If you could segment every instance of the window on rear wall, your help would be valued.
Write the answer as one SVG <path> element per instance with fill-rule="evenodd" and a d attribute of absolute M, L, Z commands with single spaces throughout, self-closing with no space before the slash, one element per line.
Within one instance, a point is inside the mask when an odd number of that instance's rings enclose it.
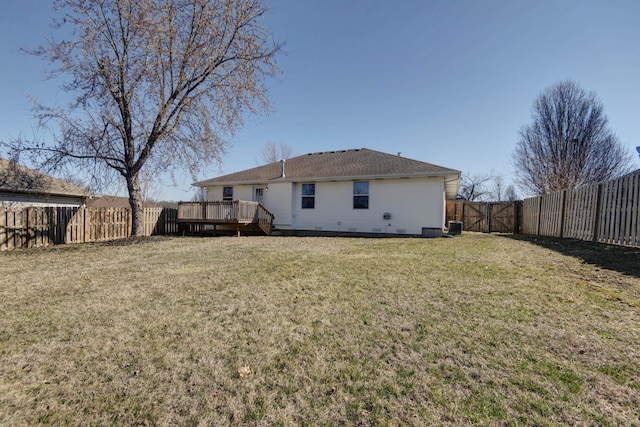
<path fill-rule="evenodd" d="M 223 201 L 232 201 L 233 199 L 233 187 L 223 187 Z"/>
<path fill-rule="evenodd" d="M 315 184 L 302 184 L 302 192 L 301 209 L 315 209 Z"/>
<path fill-rule="evenodd" d="M 369 209 L 369 182 L 353 182 L 353 209 Z"/>

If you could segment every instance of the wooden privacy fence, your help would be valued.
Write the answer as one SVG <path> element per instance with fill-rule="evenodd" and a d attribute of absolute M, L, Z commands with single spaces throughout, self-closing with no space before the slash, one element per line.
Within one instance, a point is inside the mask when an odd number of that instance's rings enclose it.
<path fill-rule="evenodd" d="M 488 232 L 515 233 L 520 233 L 522 201 L 502 202 L 481 202 L 459 201 L 447 201 L 446 213 L 447 221 L 463 221 L 463 231 Z"/>
<path fill-rule="evenodd" d="M 566 190 L 524 200 L 523 205 L 523 214 L 522 233 L 527 234 L 570 238 L 619 245 L 640 246 L 640 220 L 639 215 L 640 193 L 640 171 L 612 181 L 586 186 L 571 190 Z"/>
<path fill-rule="evenodd" d="M 7 250 L 19 248 L 26 248 L 69 243 L 83 243 L 104 241 L 127 238 L 131 236 L 131 214 L 129 208 L 47 207 L 34 207 L 14 208 L 0 207 L 0 250 Z M 143 214 L 143 235 L 149 235 L 170 234 L 178 232 L 177 209 L 161 208 L 145 208 Z"/>

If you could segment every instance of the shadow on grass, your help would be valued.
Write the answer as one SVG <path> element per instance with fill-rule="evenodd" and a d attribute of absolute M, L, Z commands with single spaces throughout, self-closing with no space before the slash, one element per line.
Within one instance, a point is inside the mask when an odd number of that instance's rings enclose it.
<path fill-rule="evenodd" d="M 570 239 L 564 239 L 542 236 L 534 236 L 517 234 L 515 235 L 503 235 L 503 237 L 515 240 L 527 242 L 570 256 L 578 258 L 589 264 L 595 265 L 605 269 L 613 270 L 628 275 L 640 278 L 640 248 L 636 248 L 596 243 Z"/>

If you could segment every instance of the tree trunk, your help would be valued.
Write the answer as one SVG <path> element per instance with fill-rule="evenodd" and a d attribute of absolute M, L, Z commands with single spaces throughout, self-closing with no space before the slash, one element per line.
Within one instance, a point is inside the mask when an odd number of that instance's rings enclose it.
<path fill-rule="evenodd" d="M 132 218 L 132 236 L 142 236 L 144 232 L 143 219 L 143 209 L 142 196 L 138 176 L 127 176 L 126 178 L 129 195 L 129 203 L 131 208 Z"/>

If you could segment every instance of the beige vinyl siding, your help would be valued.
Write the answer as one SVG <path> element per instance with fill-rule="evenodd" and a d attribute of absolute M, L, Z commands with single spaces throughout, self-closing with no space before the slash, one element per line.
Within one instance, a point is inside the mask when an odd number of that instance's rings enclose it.
<path fill-rule="evenodd" d="M 253 191 L 254 185 L 233 185 L 234 193 L 233 200 L 240 200 L 253 201 Z"/>
<path fill-rule="evenodd" d="M 353 209 L 353 180 L 336 182 L 315 182 L 315 207 L 311 209 L 302 209 L 302 183 L 281 182 L 265 185 L 264 205 L 274 216 L 274 224 L 277 228 L 298 230 L 373 233 L 404 234 L 421 235 L 423 227 L 440 228 L 444 227 L 444 180 L 440 178 L 412 178 L 408 179 L 387 179 L 369 180 L 369 209 Z M 234 200 L 253 200 L 253 190 L 256 185 L 234 185 Z M 207 200 L 216 201 L 222 200 L 222 185 L 207 188 Z M 383 217 L 386 212 L 392 215 L 387 221 Z"/>
<path fill-rule="evenodd" d="M 369 209 L 353 209 L 353 181 L 335 182 L 316 182 L 315 209 L 301 209 L 302 192 L 300 183 L 294 184 L 294 197 L 293 228 L 300 230 L 312 230 L 375 233 L 404 234 L 422 234 L 422 227 L 442 228 L 444 224 L 444 182 L 442 178 L 417 178 L 415 179 L 369 180 Z M 386 213 L 391 213 L 391 219 L 386 220 L 382 217 Z"/>
<path fill-rule="evenodd" d="M 55 196 L 48 196 L 40 197 L 17 194 L 0 194 L 0 207 L 76 207 L 83 206 L 85 202 L 85 198 L 78 198 Z"/>
<path fill-rule="evenodd" d="M 223 187 L 221 186 L 217 186 L 213 187 L 207 187 L 206 190 L 206 195 L 205 197 L 207 201 L 222 201 L 223 193 Z"/>
<path fill-rule="evenodd" d="M 281 183 L 269 183 L 268 190 L 264 193 L 267 195 L 265 207 L 274 215 L 274 225 L 278 228 L 287 229 L 291 228 L 292 220 L 292 198 L 294 197 L 292 193 L 293 185 L 291 182 L 283 182 Z"/>
<path fill-rule="evenodd" d="M 207 187 L 207 201 L 223 201 L 223 187 L 233 187 L 233 200 L 242 200 L 253 201 L 253 185 L 221 185 L 219 186 Z"/>

